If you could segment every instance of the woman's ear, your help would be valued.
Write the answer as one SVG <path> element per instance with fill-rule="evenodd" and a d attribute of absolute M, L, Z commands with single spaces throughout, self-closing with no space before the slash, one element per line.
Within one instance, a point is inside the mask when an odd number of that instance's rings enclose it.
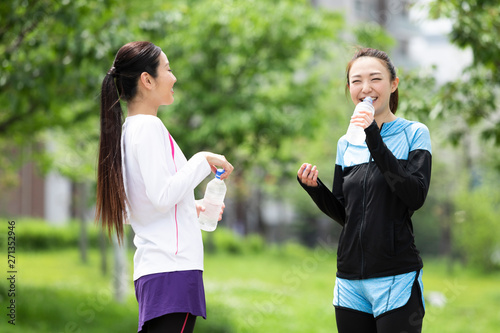
<path fill-rule="evenodd" d="M 147 89 L 150 90 L 153 88 L 154 84 L 153 79 L 149 73 L 145 72 L 143 72 L 140 76 L 139 81 L 142 86 Z"/>
<path fill-rule="evenodd" d="M 398 88 L 399 82 L 399 77 L 397 77 L 392 81 L 391 86 L 391 93 L 392 93 Z"/>

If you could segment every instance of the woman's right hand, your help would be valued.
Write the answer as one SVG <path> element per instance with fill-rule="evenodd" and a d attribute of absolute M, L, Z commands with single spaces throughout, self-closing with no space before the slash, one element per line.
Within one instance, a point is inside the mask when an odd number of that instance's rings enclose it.
<path fill-rule="evenodd" d="M 210 165 L 213 173 L 217 172 L 217 167 L 221 167 L 226 171 L 222 174 L 221 179 L 225 179 L 226 178 L 231 174 L 234 169 L 234 167 L 226 160 L 225 156 L 208 152 L 202 152 L 207 161 Z"/>
<path fill-rule="evenodd" d="M 311 164 L 305 163 L 304 162 L 298 171 L 298 177 L 301 182 L 305 185 L 311 187 L 317 187 L 318 185 L 317 179 L 318 177 L 318 171 L 316 167 L 317 166 L 312 166 Z"/>

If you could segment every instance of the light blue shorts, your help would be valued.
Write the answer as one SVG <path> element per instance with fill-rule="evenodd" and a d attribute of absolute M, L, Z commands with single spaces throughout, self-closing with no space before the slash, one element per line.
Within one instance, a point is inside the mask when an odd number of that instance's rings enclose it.
<path fill-rule="evenodd" d="M 334 293 L 333 306 L 347 308 L 371 314 L 376 318 L 380 315 L 403 306 L 407 303 L 410 298 L 417 271 L 393 276 L 358 280 L 348 280 L 337 277 L 334 289 Z M 418 280 L 423 304 L 425 309 L 425 305 L 423 295 L 422 270 L 420 270 Z"/>

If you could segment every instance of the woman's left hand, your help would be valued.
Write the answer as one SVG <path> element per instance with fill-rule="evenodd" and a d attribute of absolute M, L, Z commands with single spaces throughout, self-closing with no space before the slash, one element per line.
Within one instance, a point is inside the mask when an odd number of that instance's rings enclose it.
<path fill-rule="evenodd" d="M 225 208 L 225 204 L 223 202 L 220 213 L 218 220 L 219 221 L 221 221 L 223 213 Z"/>
<path fill-rule="evenodd" d="M 204 211 L 205 211 L 205 207 L 203 205 L 203 199 L 199 199 L 201 200 L 196 200 L 195 203 L 196 203 L 197 215 L 199 218 L 200 213 Z M 223 213 L 225 208 L 225 204 L 223 202 L 219 216 L 218 221 L 221 221 Z"/>
<path fill-rule="evenodd" d="M 205 207 L 203 205 L 203 199 L 199 199 L 201 200 L 195 200 L 196 207 L 197 213 L 197 217 L 199 218 L 200 213 L 203 211 L 205 211 Z"/>
<path fill-rule="evenodd" d="M 358 126 L 364 129 L 365 129 L 372 124 L 374 120 L 374 116 L 370 111 L 366 111 L 362 110 L 357 113 L 351 117 L 351 119 L 350 123 L 354 125 Z"/>

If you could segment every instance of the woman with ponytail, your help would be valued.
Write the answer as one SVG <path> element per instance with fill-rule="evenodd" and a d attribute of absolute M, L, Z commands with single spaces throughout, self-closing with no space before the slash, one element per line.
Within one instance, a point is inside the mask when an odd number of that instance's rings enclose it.
<path fill-rule="evenodd" d="M 120 243 L 123 238 L 123 224 L 130 223 L 135 233 L 134 242 L 137 249 L 134 258 L 134 284 L 139 307 L 139 332 L 193 332 L 196 316 L 206 317 L 205 298 L 202 278 L 203 264 L 203 244 L 197 216 L 204 208 L 194 199 L 194 188 L 219 166 L 226 170 L 221 178 L 227 178 L 234 169 L 224 156 L 202 151 L 187 160 L 171 135 L 157 115 L 159 106 L 174 103 L 173 89 L 176 79 L 171 70 L 169 60 L 159 47 L 149 42 L 131 42 L 120 48 L 110 69 L 103 80 L 101 95 L 101 127 L 97 183 L 96 219 L 110 236 L 115 233 Z M 124 121 L 120 101 L 127 104 L 127 116 Z"/>
<path fill-rule="evenodd" d="M 368 110 L 363 110 L 351 118 L 351 123 L 363 128 L 366 135 L 366 141 L 361 144 L 350 144 L 344 135 L 338 141 L 333 186 L 331 191 L 319 180 L 317 167 L 305 162 L 298 171 L 298 180 L 316 204 L 318 208 L 342 226 L 337 253 L 337 276 L 335 284 L 333 304 L 339 333 L 363 332 L 372 333 L 421 332 L 424 308 L 422 274 L 423 263 L 414 242 L 412 214 L 423 205 L 430 185 L 431 169 L 431 145 L 429 131 L 425 125 L 397 117 L 399 79 L 391 61 L 384 51 L 366 48 L 359 50 L 348 64 L 346 88 L 355 106 L 369 96 L 373 99 L 374 114 Z"/>

